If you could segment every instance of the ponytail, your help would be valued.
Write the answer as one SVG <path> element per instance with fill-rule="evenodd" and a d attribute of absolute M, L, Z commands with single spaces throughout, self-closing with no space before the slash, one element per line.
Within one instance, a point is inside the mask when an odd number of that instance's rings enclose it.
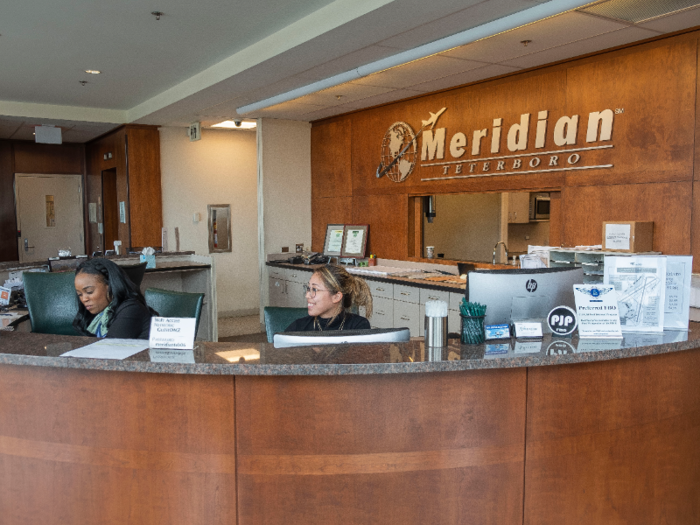
<path fill-rule="evenodd" d="M 335 294 L 339 292 L 343 294 L 342 305 L 345 310 L 354 306 L 358 307 L 365 307 L 367 319 L 371 317 L 373 309 L 373 302 L 370 288 L 364 279 L 350 274 L 342 267 L 335 265 L 328 264 L 317 269 L 314 273 L 318 274 L 331 294 Z"/>

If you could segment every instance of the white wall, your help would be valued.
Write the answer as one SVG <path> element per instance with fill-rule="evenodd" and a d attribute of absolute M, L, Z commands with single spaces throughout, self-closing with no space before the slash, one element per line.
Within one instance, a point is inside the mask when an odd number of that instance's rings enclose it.
<path fill-rule="evenodd" d="M 260 266 L 262 307 L 268 304 L 268 296 L 267 271 L 265 265 L 267 253 L 280 253 L 283 247 L 289 247 L 293 253 L 296 243 L 303 243 L 308 249 L 311 245 L 311 123 L 271 119 L 258 119 L 258 169 L 259 229 L 259 262 Z"/>
<path fill-rule="evenodd" d="M 181 250 L 194 250 L 197 254 L 208 255 L 207 204 L 231 204 L 232 252 L 212 254 L 216 264 L 218 309 L 219 317 L 257 313 L 260 305 L 260 286 L 258 264 L 258 222 L 256 133 L 252 131 L 202 130 L 202 140 L 190 143 L 186 128 L 160 128 L 163 213 L 164 227 L 168 229 L 168 246 L 171 251 L 175 249 L 174 227 L 179 227 Z M 201 221 L 197 224 L 193 223 L 194 212 L 201 213 Z"/>

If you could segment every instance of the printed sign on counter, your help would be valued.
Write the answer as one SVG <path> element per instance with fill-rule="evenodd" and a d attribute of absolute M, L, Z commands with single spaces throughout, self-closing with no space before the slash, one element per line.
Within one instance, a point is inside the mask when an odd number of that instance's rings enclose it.
<path fill-rule="evenodd" d="M 574 285 L 574 292 L 578 321 L 578 332 L 580 338 L 622 338 L 616 293 L 613 285 Z"/>
<path fill-rule="evenodd" d="M 193 349 L 194 345 L 195 329 L 196 318 L 175 318 L 153 317 L 151 323 L 149 345 L 152 348 L 168 348 Z"/>
<path fill-rule="evenodd" d="M 9 305 L 10 298 L 11 294 L 11 290 L 7 288 L 1 287 L 0 288 L 0 305 Z"/>
<path fill-rule="evenodd" d="M 542 327 L 541 323 L 537 322 L 514 322 L 515 334 L 516 338 L 542 338 L 543 336 Z"/>
<path fill-rule="evenodd" d="M 663 324 L 664 330 L 672 329 L 688 330 L 689 321 L 691 284 L 692 262 L 692 256 L 666 256 L 666 286 L 665 295 L 664 318 Z"/>
<path fill-rule="evenodd" d="M 621 330 L 625 332 L 661 332 L 664 328 L 664 311 L 667 276 L 666 263 L 666 257 L 650 256 L 605 256 L 604 281 L 605 285 L 613 285 L 616 293 Z"/>

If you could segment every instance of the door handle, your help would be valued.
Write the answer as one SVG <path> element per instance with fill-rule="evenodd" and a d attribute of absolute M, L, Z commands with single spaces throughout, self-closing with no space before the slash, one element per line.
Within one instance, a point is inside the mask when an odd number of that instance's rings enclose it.
<path fill-rule="evenodd" d="M 24 249 L 26 253 L 29 249 L 34 249 L 34 246 L 29 246 L 28 244 L 28 240 L 26 237 L 24 240 Z"/>

